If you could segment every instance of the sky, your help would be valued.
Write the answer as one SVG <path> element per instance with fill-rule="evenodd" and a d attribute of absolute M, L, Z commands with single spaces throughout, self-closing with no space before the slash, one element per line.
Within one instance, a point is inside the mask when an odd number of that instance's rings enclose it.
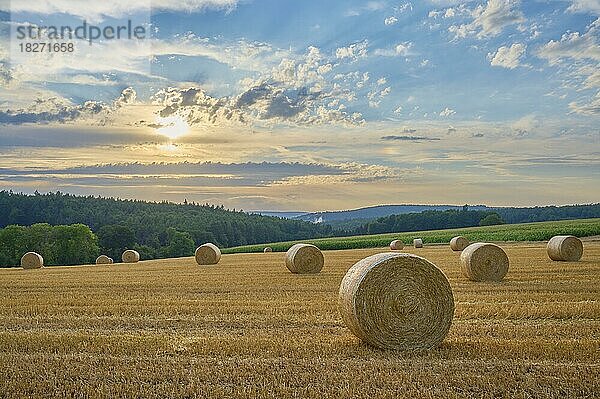
<path fill-rule="evenodd" d="M 515 0 L 461 1 L 444 0 L 410 1 L 155 0 L 94 2 L 70 0 L 0 0 L 0 189 L 31 193 L 51 191 L 154 200 L 206 202 L 243 210 L 336 210 L 383 204 L 483 204 L 499 206 L 523 206 L 598 202 L 600 198 L 600 0 L 519 1 Z M 33 54 L 22 51 L 16 33 L 19 26 L 80 26 L 84 23 L 99 27 L 142 26 L 147 34 L 141 39 L 64 40 L 74 43 L 74 52 Z"/>

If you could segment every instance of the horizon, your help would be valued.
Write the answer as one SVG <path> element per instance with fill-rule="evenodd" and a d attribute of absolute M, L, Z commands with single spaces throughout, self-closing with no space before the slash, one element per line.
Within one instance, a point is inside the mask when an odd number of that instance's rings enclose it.
<path fill-rule="evenodd" d="M 225 207 L 225 210 L 232 211 L 240 211 L 248 214 L 269 213 L 296 213 L 301 214 L 324 213 L 329 213 L 355 211 L 372 208 L 398 206 L 427 206 L 431 207 L 440 206 L 461 207 L 465 206 L 472 207 L 503 208 L 531 208 L 531 206 L 514 206 L 502 205 L 480 204 L 443 204 L 439 203 L 435 204 L 400 203 L 390 204 L 392 203 L 384 204 L 369 205 L 359 208 L 337 209 L 313 210 L 309 211 L 301 210 L 247 210 Z M 159 204 L 162 202 L 178 205 L 215 206 L 215 207 L 224 206 L 223 204 L 207 203 L 200 203 L 193 201 L 183 202 L 177 202 L 165 200 L 157 201 L 147 200 L 135 198 L 126 198 L 110 196 L 94 195 L 88 195 L 98 199 L 113 199 L 119 201 L 130 201 L 135 200 L 148 203 Z M 537 205 L 534 207 L 558 207 L 581 206 L 588 206 L 600 204 L 600 202 L 590 202 L 586 203 L 558 204 L 545 204 Z M 79 197 L 84 197 L 84 196 L 61 191 L 47 192 L 37 192 L 41 195 L 56 194 L 64 194 Z M 17 195 L 35 196 L 35 193 L 19 192 L 15 192 L 12 190 L 0 190 L 6 192 Z"/>
<path fill-rule="evenodd" d="M 0 190 L 52 192 L 180 203 L 184 201 L 222 205 L 229 209 L 251 209 L 266 212 L 317 212 L 365 208 L 385 204 L 489 204 L 496 207 L 523 207 L 591 203 L 600 198 L 600 8 L 595 1 L 564 0 L 547 3 L 514 0 L 330 1 L 283 2 L 274 0 L 192 0 L 184 4 L 143 0 L 125 6 L 114 0 L 93 4 L 42 1 L 0 0 Z M 65 48 L 48 56 L 28 54 L 13 30 L 32 25 L 77 27 L 83 22 L 103 30 L 103 36 L 90 41 L 73 39 L 74 51 Z M 143 39 L 109 39 L 105 30 L 130 24 L 148 33 Z"/>

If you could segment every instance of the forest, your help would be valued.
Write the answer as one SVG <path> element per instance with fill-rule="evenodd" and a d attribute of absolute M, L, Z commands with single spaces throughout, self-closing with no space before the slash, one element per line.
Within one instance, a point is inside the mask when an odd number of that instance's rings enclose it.
<path fill-rule="evenodd" d="M 368 223 L 352 231 L 352 235 L 366 235 L 388 233 L 446 229 L 466 227 L 499 225 L 505 223 L 498 213 L 490 211 L 482 211 L 470 210 L 467 205 L 460 210 L 432 211 L 426 211 L 419 213 L 414 213 L 394 215 L 383 217 Z"/>
<path fill-rule="evenodd" d="M 92 262 L 101 252 L 119 261 L 124 249 L 136 249 L 143 259 L 168 258 L 192 255 L 197 246 L 210 241 L 223 248 L 246 245 L 342 236 L 431 230 L 552 220 L 600 217 L 600 204 L 558 207 L 469 209 L 467 205 L 457 210 L 431 211 L 388 216 L 365 222 L 358 227 L 337 228 L 330 225 L 251 214 L 214 205 L 190 203 L 178 204 L 166 202 L 159 203 L 111 198 L 75 196 L 58 192 L 54 193 L 29 195 L 0 190 L 0 266 L 17 266 L 23 253 L 30 251 L 40 252 L 44 256 L 46 265 L 72 265 Z"/>
<path fill-rule="evenodd" d="M 248 214 L 241 211 L 227 210 L 220 206 L 194 204 L 156 203 L 134 200 L 124 200 L 112 198 L 84 197 L 60 193 L 54 193 L 29 195 L 0 191 L 0 228 L 13 225 L 26 226 L 42 223 L 54 226 L 80 224 L 88 226 L 97 238 L 99 251 L 118 261 L 124 249 L 136 249 L 143 259 L 149 259 L 192 255 L 197 245 L 212 242 L 222 247 L 333 236 L 332 226 L 319 225 L 306 222 Z M 14 265 L 21 258 L 14 255 L 10 263 L 0 262 L 1 266 Z M 77 264 L 80 260 L 74 257 L 71 261 L 53 264 Z M 50 257 L 45 264 L 52 265 Z M 5 242 L 0 239 L 0 247 Z"/>

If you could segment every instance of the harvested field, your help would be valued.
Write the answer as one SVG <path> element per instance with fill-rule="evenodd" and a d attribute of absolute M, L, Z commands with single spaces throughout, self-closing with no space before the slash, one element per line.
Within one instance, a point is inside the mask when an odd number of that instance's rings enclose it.
<path fill-rule="evenodd" d="M 282 253 L 223 255 L 218 267 L 198 267 L 193 258 L 83 267 L 51 267 L 38 270 L 0 269 L 0 391 L 3 397 L 197 397 L 236 398 L 275 397 L 331 398 L 460 397 L 553 398 L 600 397 L 600 242 L 587 241 L 581 262 L 551 262 L 544 243 L 501 244 L 511 260 L 510 270 L 502 283 L 478 283 L 467 281 L 460 272 L 459 255 L 447 246 L 403 250 L 426 258 L 445 271 L 453 288 L 456 306 L 455 318 L 448 336 L 440 348 L 419 354 L 377 350 L 363 344 L 344 326 L 336 304 L 339 284 L 345 273 L 357 260 L 387 249 L 324 251 L 325 265 L 320 275 L 293 275 L 287 270 Z"/>

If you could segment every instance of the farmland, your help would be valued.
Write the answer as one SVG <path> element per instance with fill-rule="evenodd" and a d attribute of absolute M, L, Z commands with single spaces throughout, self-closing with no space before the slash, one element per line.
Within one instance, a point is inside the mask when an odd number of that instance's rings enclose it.
<path fill-rule="evenodd" d="M 458 255 L 442 245 L 407 250 L 430 259 L 446 273 L 453 289 L 456 305 L 455 318 L 447 338 L 440 348 L 419 354 L 376 350 L 362 344 L 342 323 L 337 307 L 337 290 L 344 273 L 357 260 L 386 249 L 360 249 L 325 252 L 325 267 L 320 275 L 292 276 L 283 265 L 281 253 L 224 255 L 218 266 L 200 267 L 190 258 L 157 260 L 128 265 L 47 268 L 39 270 L 3 269 L 0 276 L 0 397 L 188 397 L 243 398 L 266 397 L 341 398 L 434 397 L 579 398 L 599 396 L 600 358 L 600 242 L 586 239 L 584 258 L 576 263 L 550 262 L 542 243 L 504 243 L 512 266 L 503 284 L 470 283 L 459 274 Z"/>
<path fill-rule="evenodd" d="M 587 237 L 600 235 L 600 219 L 595 219 L 587 219 L 502 225 L 442 230 L 414 232 L 327 238 L 301 241 L 315 245 L 324 250 L 355 249 L 385 247 L 393 240 L 401 240 L 406 244 L 412 244 L 413 238 L 423 238 L 424 243 L 448 243 L 453 236 L 464 235 L 472 241 L 512 241 L 516 242 L 533 241 L 545 241 L 556 235 L 574 235 L 578 237 Z M 265 245 L 249 245 L 225 249 L 222 253 L 241 253 L 262 252 Z M 268 244 L 275 251 L 285 251 L 295 242 L 283 242 Z"/>

